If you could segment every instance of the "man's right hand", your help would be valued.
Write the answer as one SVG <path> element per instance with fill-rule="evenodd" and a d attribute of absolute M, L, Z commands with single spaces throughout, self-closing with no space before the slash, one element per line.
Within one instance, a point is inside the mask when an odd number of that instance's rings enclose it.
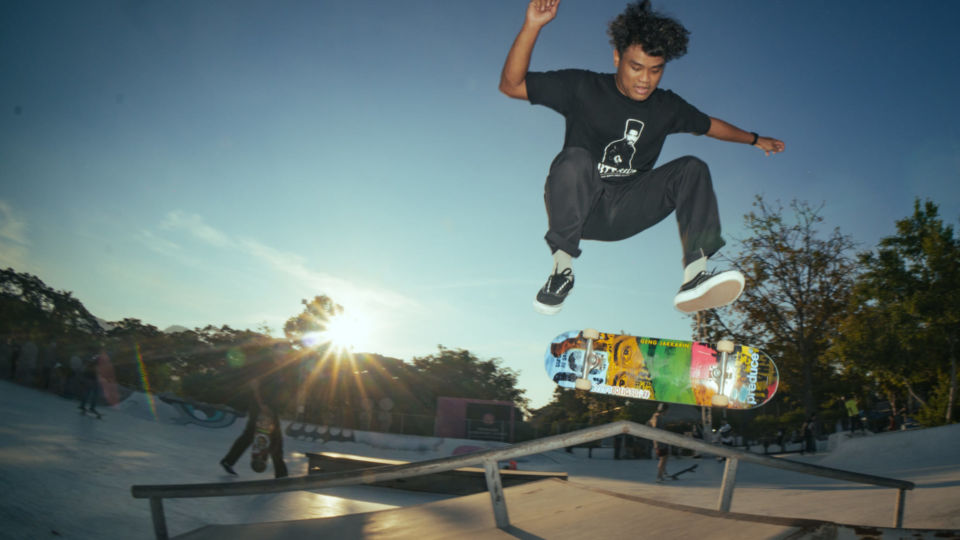
<path fill-rule="evenodd" d="M 537 29 L 541 28 L 555 18 L 560 0 L 531 0 L 528 6 L 526 14 L 526 23 Z"/>

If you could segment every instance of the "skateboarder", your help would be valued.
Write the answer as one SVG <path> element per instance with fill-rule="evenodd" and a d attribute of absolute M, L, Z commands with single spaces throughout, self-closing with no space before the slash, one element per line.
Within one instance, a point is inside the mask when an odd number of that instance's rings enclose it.
<path fill-rule="evenodd" d="M 270 426 L 268 453 L 272 459 L 276 478 L 286 477 L 288 473 L 283 457 L 282 433 L 280 421 L 275 409 L 268 406 L 261 395 L 259 381 L 255 379 L 250 383 L 251 393 L 251 400 L 248 412 L 248 420 L 243 432 L 235 441 L 226 455 L 219 463 L 228 474 L 236 475 L 233 466 L 248 447 L 254 442 L 258 426 Z M 262 472 L 265 467 L 265 459 L 261 462 L 261 449 L 254 449 L 255 453 L 252 460 L 252 466 L 256 472 Z"/>
<path fill-rule="evenodd" d="M 657 477 L 656 481 L 661 484 L 667 475 L 666 466 L 669 455 L 669 445 L 655 441 L 653 443 L 653 449 L 658 460 Z M 648 421 L 648 425 L 655 428 L 659 427 L 663 416 L 670 407 L 665 403 L 660 403 L 656 411 Z"/>
<path fill-rule="evenodd" d="M 707 270 L 707 260 L 723 246 L 717 202 L 707 164 L 689 155 L 654 168 L 666 136 L 673 133 L 705 134 L 720 140 L 752 145 L 769 154 L 784 150 L 783 141 L 749 132 L 703 113 L 671 91 L 658 88 L 668 62 L 686 53 L 689 32 L 678 22 L 652 11 L 648 0 L 628 5 L 609 25 L 616 74 L 604 74 L 576 69 L 545 72 L 529 72 L 530 58 L 540 30 L 556 16 L 560 0 L 532 0 L 527 8 L 525 21 L 505 60 L 499 88 L 507 96 L 552 108 L 566 117 L 565 145 L 551 165 L 544 190 L 549 229 L 544 237 L 553 254 L 552 272 L 537 295 L 533 306 L 541 313 L 556 314 L 574 286 L 572 259 L 581 255 L 580 239 L 613 241 L 625 239 L 655 225 L 675 210 L 683 249 L 683 281 L 674 301 L 675 308 L 688 313 L 721 306 L 734 301 L 742 292 L 744 277 L 737 271 L 716 272 Z"/>
<path fill-rule="evenodd" d="M 861 421 L 862 414 L 856 397 L 852 396 L 844 401 L 844 407 L 847 414 L 848 415 L 849 429 L 850 434 L 853 435 L 855 431 L 859 429 L 863 434 L 864 428 Z"/>

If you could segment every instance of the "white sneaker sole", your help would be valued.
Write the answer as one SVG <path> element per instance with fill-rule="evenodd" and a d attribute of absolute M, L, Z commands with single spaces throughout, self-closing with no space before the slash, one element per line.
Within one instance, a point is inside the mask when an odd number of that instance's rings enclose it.
<path fill-rule="evenodd" d="M 730 270 L 717 275 L 693 289 L 677 294 L 674 301 L 675 308 L 684 313 L 689 313 L 726 306 L 735 301 L 742 293 L 745 283 L 744 276 L 738 271 Z"/>
<path fill-rule="evenodd" d="M 533 305 L 534 310 L 541 314 L 548 315 L 554 315 L 558 313 L 562 310 L 562 304 L 552 306 L 541 303 L 534 298 Z"/>

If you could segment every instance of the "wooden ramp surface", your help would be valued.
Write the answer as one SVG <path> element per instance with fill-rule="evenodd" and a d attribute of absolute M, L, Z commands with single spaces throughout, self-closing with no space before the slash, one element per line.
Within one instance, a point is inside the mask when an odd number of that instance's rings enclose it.
<path fill-rule="evenodd" d="M 480 493 L 416 506 L 328 518 L 241 525 L 211 525 L 177 537 L 178 540 L 268 540 L 285 538 L 404 539 L 420 540 L 457 538 L 524 539 L 576 539 L 632 536 L 631 531 L 642 531 L 645 538 L 811 538 L 835 526 L 826 522 L 720 513 L 714 511 L 683 506 L 615 493 L 571 482 L 551 479 L 504 489 L 511 527 L 506 530 L 496 528 L 489 493 Z"/>

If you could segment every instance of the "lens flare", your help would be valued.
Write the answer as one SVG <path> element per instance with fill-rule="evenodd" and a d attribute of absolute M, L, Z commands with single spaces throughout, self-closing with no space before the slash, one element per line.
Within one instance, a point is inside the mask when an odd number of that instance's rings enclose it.
<path fill-rule="evenodd" d="M 234 368 L 239 368 L 246 364 L 246 359 L 243 351 L 238 348 L 231 348 L 227 353 L 227 361 L 230 366 Z"/>
<path fill-rule="evenodd" d="M 151 413 L 155 420 L 158 420 L 155 403 L 146 368 L 142 358 L 140 347 L 136 342 L 135 347 L 136 358 L 143 389 L 146 395 L 147 402 Z"/>

